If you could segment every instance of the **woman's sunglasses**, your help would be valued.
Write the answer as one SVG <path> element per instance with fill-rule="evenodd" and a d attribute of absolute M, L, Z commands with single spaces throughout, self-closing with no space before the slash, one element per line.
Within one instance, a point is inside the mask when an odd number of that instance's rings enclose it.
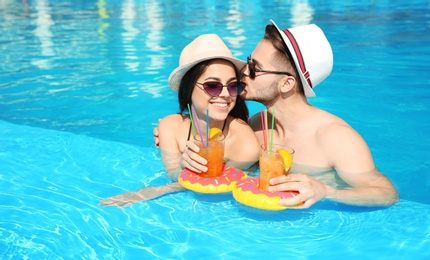
<path fill-rule="evenodd" d="M 240 95 L 240 94 L 246 86 L 246 83 L 240 81 L 236 81 L 228 83 L 227 85 L 224 85 L 220 82 L 212 81 L 210 82 L 206 82 L 202 83 L 196 82 L 196 84 L 200 85 L 204 88 L 203 89 L 209 96 L 214 97 L 218 97 L 221 93 L 224 87 L 226 87 L 230 95 L 234 97 Z"/>
<path fill-rule="evenodd" d="M 270 73 L 273 74 L 281 74 L 290 76 L 294 76 L 292 74 L 288 72 L 274 71 L 266 70 L 262 70 L 256 69 L 255 64 L 250 57 L 247 57 L 247 63 L 249 71 L 249 76 L 252 80 L 253 79 L 256 77 L 256 72 Z"/>

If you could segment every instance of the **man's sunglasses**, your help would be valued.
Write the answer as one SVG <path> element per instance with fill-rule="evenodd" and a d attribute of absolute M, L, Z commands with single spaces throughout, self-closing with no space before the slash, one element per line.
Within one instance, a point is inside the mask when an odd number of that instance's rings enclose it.
<path fill-rule="evenodd" d="M 206 82 L 202 83 L 196 82 L 196 84 L 200 85 L 204 88 L 203 89 L 209 96 L 214 97 L 218 97 L 221 93 L 224 87 L 226 87 L 230 95 L 234 97 L 240 95 L 240 94 L 246 86 L 246 83 L 240 81 L 236 81 L 228 83 L 227 85 L 223 85 L 221 82 L 211 81 L 210 82 Z"/>
<path fill-rule="evenodd" d="M 262 70 L 256 69 L 255 65 L 251 58 L 249 57 L 247 57 L 247 63 L 249 71 L 249 76 L 252 80 L 253 79 L 256 77 L 256 72 L 270 73 L 273 74 L 281 74 L 290 76 L 294 76 L 292 74 L 288 72 L 274 71 L 266 70 Z"/>

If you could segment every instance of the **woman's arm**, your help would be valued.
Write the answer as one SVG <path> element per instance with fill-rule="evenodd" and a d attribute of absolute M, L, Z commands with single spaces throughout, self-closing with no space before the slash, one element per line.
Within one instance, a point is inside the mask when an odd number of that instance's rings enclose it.
<path fill-rule="evenodd" d="M 158 128 L 160 133 L 160 149 L 161 157 L 169 178 L 176 181 L 177 180 L 181 169 L 180 168 L 179 163 L 181 156 L 180 148 L 177 139 L 177 134 L 181 126 L 181 115 L 174 114 L 166 117 L 165 119 L 161 120 Z M 175 182 L 164 186 L 152 187 L 144 187 L 135 192 L 127 192 L 104 199 L 99 202 L 99 205 L 109 206 L 128 207 L 137 202 L 153 199 L 162 196 L 166 194 L 184 190 L 184 188 L 179 183 Z"/>

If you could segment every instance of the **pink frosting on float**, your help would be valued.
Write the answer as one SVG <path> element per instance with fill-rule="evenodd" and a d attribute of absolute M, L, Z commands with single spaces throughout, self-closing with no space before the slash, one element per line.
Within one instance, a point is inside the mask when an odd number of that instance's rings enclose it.
<path fill-rule="evenodd" d="M 211 184 L 215 186 L 218 186 L 222 184 L 229 185 L 233 182 L 237 182 L 241 180 L 246 174 L 242 171 L 232 167 L 224 166 L 223 172 L 220 176 L 216 177 L 203 177 L 196 173 L 188 169 L 185 169 L 181 172 L 180 177 L 183 181 L 187 181 L 193 184 L 197 183 L 203 185 L 201 186 L 206 186 Z"/>
<path fill-rule="evenodd" d="M 263 194 L 268 197 L 279 197 L 283 199 L 290 198 L 297 196 L 300 193 L 297 191 L 289 191 L 275 192 L 265 191 L 258 188 L 259 180 L 259 178 L 247 178 L 237 182 L 236 187 L 241 189 L 243 192 L 248 191 L 249 191 L 254 194 Z"/>

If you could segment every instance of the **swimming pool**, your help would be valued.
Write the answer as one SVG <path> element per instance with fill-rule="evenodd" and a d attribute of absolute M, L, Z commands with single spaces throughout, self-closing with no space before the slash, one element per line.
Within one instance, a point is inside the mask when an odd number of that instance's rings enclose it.
<path fill-rule="evenodd" d="M 410 1 L 396 5 L 388 1 L 371 1 L 364 3 L 337 1 L 256 1 L 252 4 L 231 0 L 226 3 L 175 1 L 91 1 L 5 0 L 0 3 L 0 184 L 0 259 L 201 259 L 206 258 L 225 259 L 270 257 L 276 259 L 324 259 L 338 257 L 357 259 L 426 259 L 430 257 L 430 199 L 428 195 L 430 188 L 430 141 L 428 135 L 430 128 L 430 80 L 427 75 L 430 50 L 430 7 L 428 1 Z M 176 65 L 181 48 L 199 33 L 215 32 L 225 39 L 237 57 L 244 59 L 259 41 L 270 18 L 282 27 L 314 22 L 323 28 L 332 45 L 335 59 L 333 74 L 315 89 L 317 97 L 310 99 L 311 103 L 342 117 L 361 133 L 371 147 L 377 167 L 393 181 L 401 196 L 400 202 L 389 208 L 359 208 L 323 201 L 306 210 L 287 210 L 279 212 L 262 212 L 237 204 L 230 194 L 211 196 L 185 192 L 169 195 L 124 209 L 97 207 L 99 199 L 145 186 L 168 183 L 157 149 L 152 144 L 152 130 L 159 118 L 177 111 L 176 97 L 167 84 L 167 76 Z M 260 105 L 249 102 L 251 112 L 258 112 Z"/>

